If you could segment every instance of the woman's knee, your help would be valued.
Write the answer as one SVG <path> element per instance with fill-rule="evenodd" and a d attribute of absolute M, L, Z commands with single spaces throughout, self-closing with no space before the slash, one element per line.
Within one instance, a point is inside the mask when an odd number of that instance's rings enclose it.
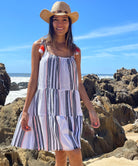
<path fill-rule="evenodd" d="M 82 157 L 81 151 L 78 147 L 78 149 L 75 149 L 71 151 L 66 151 L 67 156 L 70 157 L 75 157 L 73 158 L 78 157 Z"/>
<path fill-rule="evenodd" d="M 66 155 L 65 151 L 55 151 L 56 165 L 57 166 L 66 166 Z"/>
<path fill-rule="evenodd" d="M 76 149 L 71 151 L 66 151 L 67 157 L 68 155 L 69 161 L 71 166 L 78 166 L 76 165 L 81 166 L 82 164 L 82 157 L 81 150 L 80 149 Z"/>

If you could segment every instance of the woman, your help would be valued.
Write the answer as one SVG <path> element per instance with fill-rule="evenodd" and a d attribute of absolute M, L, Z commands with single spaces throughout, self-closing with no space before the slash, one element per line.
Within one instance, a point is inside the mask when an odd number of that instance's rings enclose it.
<path fill-rule="evenodd" d="M 66 157 L 68 157 L 71 166 L 82 166 L 82 161 L 80 139 L 82 128 L 82 119 L 83 117 L 80 104 L 80 96 L 89 111 L 89 113 L 92 125 L 97 129 L 100 125 L 98 117 L 89 99 L 81 80 L 81 70 L 80 66 L 81 60 L 81 55 L 80 50 L 73 42 L 72 34 L 71 25 L 78 20 L 78 13 L 76 12 L 71 13 L 70 8 L 65 2 L 55 2 L 52 8 L 51 12 L 45 9 L 41 11 L 40 16 L 43 20 L 49 23 L 49 32 L 47 37 L 44 41 L 39 40 L 33 44 L 32 51 L 32 68 L 31 75 L 28 87 L 27 95 L 22 114 L 20 115 L 15 132 L 12 142 L 12 145 L 28 149 L 34 149 L 50 151 L 55 151 L 56 159 L 56 166 L 66 166 Z M 39 53 L 39 49 L 41 44 L 43 44 L 45 48 L 45 53 Z"/>

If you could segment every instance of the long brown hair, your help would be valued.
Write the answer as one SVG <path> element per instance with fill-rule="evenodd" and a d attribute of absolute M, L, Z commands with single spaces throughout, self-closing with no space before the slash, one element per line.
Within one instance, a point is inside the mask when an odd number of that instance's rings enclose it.
<path fill-rule="evenodd" d="M 76 47 L 76 46 L 73 41 L 72 28 L 72 23 L 70 17 L 68 17 L 69 21 L 69 24 L 68 31 L 65 35 L 65 39 L 67 48 L 71 50 L 73 53 L 75 51 Z M 46 42 L 52 42 L 54 46 L 54 31 L 53 22 L 53 18 L 55 16 L 52 16 L 51 18 L 50 16 L 49 31 L 49 32 L 46 39 Z"/>

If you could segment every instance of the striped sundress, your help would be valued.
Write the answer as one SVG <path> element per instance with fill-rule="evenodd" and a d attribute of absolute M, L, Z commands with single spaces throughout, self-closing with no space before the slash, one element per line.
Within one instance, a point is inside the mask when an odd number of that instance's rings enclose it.
<path fill-rule="evenodd" d="M 39 69 L 38 82 L 37 89 L 29 107 L 28 111 L 29 115 L 29 119 L 28 124 L 31 128 L 31 131 L 23 131 L 21 127 L 21 119 L 22 113 L 20 114 L 14 134 L 11 145 L 14 146 L 23 148 L 28 149 L 33 149 L 49 151 L 62 150 L 69 151 L 67 150 L 72 150 L 77 148 L 81 148 L 80 139 L 82 131 L 83 120 L 83 116 L 81 108 L 80 99 L 80 95 L 78 89 L 78 77 L 76 64 L 74 56 L 68 57 L 62 57 L 51 54 L 46 50 L 40 61 Z"/>

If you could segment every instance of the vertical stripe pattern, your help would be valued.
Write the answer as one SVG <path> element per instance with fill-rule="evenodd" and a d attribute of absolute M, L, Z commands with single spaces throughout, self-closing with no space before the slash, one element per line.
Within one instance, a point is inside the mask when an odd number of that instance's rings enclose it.
<path fill-rule="evenodd" d="M 29 115 L 29 119 L 28 124 L 31 128 L 31 131 L 27 132 L 24 132 L 21 127 L 21 119 L 22 113 L 20 114 L 15 131 L 12 141 L 12 146 L 21 147 L 27 149 L 33 149 L 50 151 L 61 150 L 72 150 L 81 147 L 80 143 L 80 139 L 82 130 L 82 125 L 83 117 L 80 102 L 80 95 L 78 89 L 78 77 L 76 64 L 75 60 L 73 56 L 69 57 L 61 57 L 54 55 L 52 55 L 48 52 L 46 50 L 40 62 L 39 69 L 38 84 L 36 92 L 32 100 L 28 110 Z"/>

